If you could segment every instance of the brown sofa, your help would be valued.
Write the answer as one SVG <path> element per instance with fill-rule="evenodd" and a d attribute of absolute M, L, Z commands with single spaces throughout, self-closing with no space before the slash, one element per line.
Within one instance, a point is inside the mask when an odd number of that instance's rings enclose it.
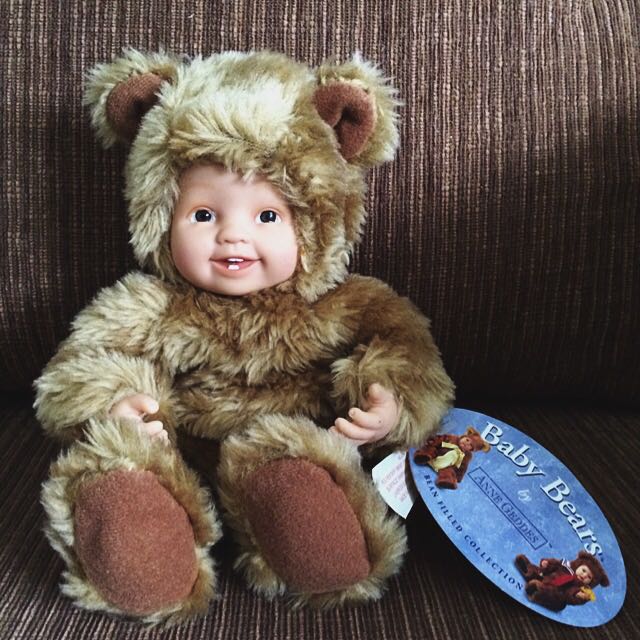
<path fill-rule="evenodd" d="M 640 638 L 638 602 L 640 500 L 634 471 L 640 452 L 640 4 L 638 0 L 432 1 L 266 1 L 102 3 L 13 0 L 0 6 L 2 208 L 0 234 L 0 638 L 476 638 Z M 459 554 L 419 504 L 408 519 L 410 550 L 402 572 L 391 580 L 386 597 L 371 605 L 323 611 L 289 608 L 284 600 L 266 601 L 251 593 L 232 570 L 233 546 L 226 539 L 213 550 L 222 572 L 220 595 L 205 617 L 169 631 L 146 631 L 133 623 L 77 609 L 57 589 L 63 563 L 43 538 L 39 488 L 61 447 L 44 437 L 32 413 L 31 383 L 68 332 L 71 319 L 99 290 L 136 266 L 128 248 L 122 174 L 124 150 L 101 151 L 80 102 L 83 71 L 119 53 L 124 45 L 194 54 L 230 49 L 273 48 L 314 64 L 331 55 L 343 58 L 358 50 L 381 65 L 400 89 L 402 101 L 402 147 L 396 161 L 371 175 L 368 225 L 352 269 L 384 279 L 416 302 L 430 318 L 448 370 L 458 386 L 458 406 L 484 411 L 525 431 L 565 462 L 599 504 L 617 534 L 629 574 L 626 604 L 615 619 L 597 630 L 571 629 L 532 613 L 487 581 Z M 207 477 L 212 458 L 202 449 L 195 462 Z"/>

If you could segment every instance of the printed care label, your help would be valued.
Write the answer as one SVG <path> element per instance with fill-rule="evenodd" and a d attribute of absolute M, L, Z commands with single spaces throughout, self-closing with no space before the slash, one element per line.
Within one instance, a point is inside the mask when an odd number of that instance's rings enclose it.
<path fill-rule="evenodd" d="M 372 469 L 372 479 L 383 499 L 401 518 L 406 518 L 413 505 L 417 495 L 411 481 L 406 452 L 407 451 L 391 453 Z"/>
<path fill-rule="evenodd" d="M 423 446 L 408 453 L 411 472 L 420 495 L 442 529 L 472 564 L 504 591 L 524 605 L 545 616 L 566 624 L 582 627 L 598 626 L 613 618 L 622 606 L 626 590 L 626 574 L 620 550 L 613 532 L 597 505 L 571 472 L 547 450 L 513 427 L 485 415 L 462 409 L 453 409 L 444 418 L 439 435 L 431 437 Z"/>

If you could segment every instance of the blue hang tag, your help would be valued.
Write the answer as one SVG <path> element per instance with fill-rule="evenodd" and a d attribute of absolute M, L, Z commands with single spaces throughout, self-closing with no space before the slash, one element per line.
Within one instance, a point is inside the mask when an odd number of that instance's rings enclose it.
<path fill-rule="evenodd" d="M 432 437 L 421 448 L 409 450 L 410 469 L 421 497 L 442 529 L 471 563 L 500 588 L 519 602 L 545 616 L 566 624 L 581 627 L 595 627 L 612 619 L 622 607 L 626 590 L 626 574 L 619 546 L 609 524 L 595 502 L 569 470 L 547 450 L 512 426 L 483 414 L 454 408 L 444 417 L 439 435 Z"/>

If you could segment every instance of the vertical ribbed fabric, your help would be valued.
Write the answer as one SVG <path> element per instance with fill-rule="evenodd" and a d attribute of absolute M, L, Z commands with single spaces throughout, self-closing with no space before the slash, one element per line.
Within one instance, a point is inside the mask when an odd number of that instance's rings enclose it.
<path fill-rule="evenodd" d="M 400 574 L 391 579 L 384 599 L 361 606 L 347 606 L 326 611 L 291 608 L 283 597 L 271 602 L 251 592 L 242 577 L 231 570 L 236 551 L 226 537 L 212 549 L 220 572 L 219 599 L 212 602 L 207 615 L 171 629 L 146 631 L 139 624 L 76 608 L 58 589 L 63 562 L 41 534 L 43 513 L 38 501 L 41 482 L 46 478 L 49 463 L 57 454 L 55 443 L 45 440 L 29 409 L 0 407 L 0 554 L 0 639 L 5 640 L 460 640 L 468 638 L 494 640 L 632 640 L 640 637 L 638 603 L 640 596 L 640 549 L 636 541 L 640 502 L 634 465 L 622 463 L 620 453 L 624 450 L 632 461 L 640 458 L 640 414 L 574 408 L 485 404 L 473 408 L 515 425 L 561 457 L 599 504 L 618 538 L 626 566 L 628 590 L 625 604 L 619 614 L 606 625 L 591 629 L 572 628 L 547 619 L 522 606 L 481 575 L 452 544 L 420 502 L 414 506 L 407 523 L 410 549 Z M 559 444 L 572 441 L 568 449 Z M 602 451 L 615 452 L 602 457 Z M 612 459 L 618 460 L 612 471 Z"/>
<path fill-rule="evenodd" d="M 372 173 L 368 201 L 370 219 L 352 268 L 381 278 L 412 298 L 430 318 L 447 367 L 461 389 L 480 393 L 590 398 L 640 405 L 640 116 L 640 8 L 638 0 L 537 0 L 491 1 L 309 0 L 92 3 L 81 1 L 6 0 L 0 7 L 0 159 L 0 390 L 26 389 L 69 330 L 68 323 L 96 292 L 135 266 L 128 244 L 122 173 L 125 149 L 100 150 L 80 104 L 82 73 L 119 53 L 124 45 L 192 54 L 269 47 L 315 65 L 330 55 L 343 60 L 357 50 L 379 63 L 399 88 L 402 101 L 402 147 L 396 161 Z"/>

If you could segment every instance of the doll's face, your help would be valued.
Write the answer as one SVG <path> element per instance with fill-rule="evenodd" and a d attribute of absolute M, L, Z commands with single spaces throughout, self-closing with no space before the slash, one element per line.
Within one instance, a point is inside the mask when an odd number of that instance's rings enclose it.
<path fill-rule="evenodd" d="M 179 181 L 180 195 L 174 210 L 171 229 L 171 252 L 175 266 L 185 279 L 199 288 L 223 295 L 240 296 L 279 284 L 292 276 L 297 265 L 298 251 L 291 212 L 283 196 L 265 179 L 257 178 L 247 181 L 239 174 L 229 171 L 220 165 L 193 165 L 182 173 Z"/>
<path fill-rule="evenodd" d="M 581 565 L 576 569 L 575 574 L 579 581 L 586 585 L 590 585 L 593 579 L 593 575 L 591 571 L 587 565 Z"/>
<path fill-rule="evenodd" d="M 459 439 L 458 444 L 459 448 L 464 452 L 469 452 L 473 450 L 473 445 L 472 441 L 469 437 L 465 436 L 463 436 Z"/>

